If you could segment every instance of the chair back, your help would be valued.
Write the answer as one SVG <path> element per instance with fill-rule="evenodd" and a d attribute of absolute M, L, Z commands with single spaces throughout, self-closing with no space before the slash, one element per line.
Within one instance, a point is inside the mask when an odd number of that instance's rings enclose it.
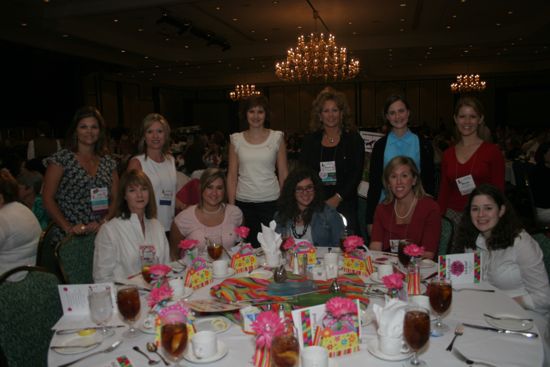
<path fill-rule="evenodd" d="M 89 284 L 94 283 L 93 278 L 93 265 L 95 233 L 84 235 L 69 235 L 62 240 L 55 249 L 55 253 L 63 279 L 66 284 Z"/>
<path fill-rule="evenodd" d="M 53 334 L 52 328 L 62 315 L 62 309 L 58 291 L 59 278 L 45 268 L 25 266 L 21 266 L 10 270 L 0 276 L 0 347 L 9 367 L 47 366 L 48 347 Z M 6 281 L 10 276 L 20 272 L 28 272 L 23 280 L 16 282 Z"/>
<path fill-rule="evenodd" d="M 442 220 L 441 225 L 441 233 L 440 237 L 438 255 L 446 255 L 450 248 L 450 244 L 453 238 L 454 234 L 454 224 L 450 219 L 444 216 L 440 219 Z"/>
<path fill-rule="evenodd" d="M 42 233 L 38 244 L 37 253 L 36 266 L 45 268 L 59 276 L 62 276 L 56 259 L 54 254 L 57 243 L 54 243 L 55 233 L 55 225 L 52 221 L 48 226 Z"/>
<path fill-rule="evenodd" d="M 548 237 L 543 233 L 537 233 L 532 236 L 535 240 L 536 240 L 540 247 L 543 253 L 543 261 L 545 265 L 548 276 L 550 282 L 550 238 Z"/>

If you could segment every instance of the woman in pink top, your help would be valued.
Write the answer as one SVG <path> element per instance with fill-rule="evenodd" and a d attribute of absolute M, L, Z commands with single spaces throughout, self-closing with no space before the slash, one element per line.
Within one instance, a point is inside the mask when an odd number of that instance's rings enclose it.
<path fill-rule="evenodd" d="M 459 135 L 459 140 L 455 146 L 449 148 L 444 152 L 441 164 L 441 176 L 438 200 L 441 214 L 447 216 L 458 225 L 470 193 L 478 186 L 484 183 L 489 183 L 504 191 L 504 181 L 505 163 L 504 158 L 498 146 L 484 141 L 481 136 L 479 129 L 483 128 L 484 112 L 481 102 L 474 97 L 466 96 L 459 99 L 456 105 L 454 118 Z"/>
<path fill-rule="evenodd" d="M 178 244 L 183 239 L 194 239 L 199 241 L 199 251 L 205 250 L 206 244 L 206 238 L 214 239 L 219 238 L 226 249 L 229 249 L 237 242 L 238 238 L 234 232 L 235 227 L 240 226 L 242 219 L 242 211 L 237 207 L 227 203 L 227 198 L 226 181 L 224 173 L 220 170 L 216 168 L 209 168 L 204 171 L 200 179 L 200 197 L 199 204 L 190 206 L 178 214 L 175 218 L 172 224 L 170 234 L 170 244 L 172 257 L 175 258 L 178 252 Z"/>

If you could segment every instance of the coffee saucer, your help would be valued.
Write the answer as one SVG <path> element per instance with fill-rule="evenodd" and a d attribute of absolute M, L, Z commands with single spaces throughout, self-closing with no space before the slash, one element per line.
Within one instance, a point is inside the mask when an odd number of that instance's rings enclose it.
<path fill-rule="evenodd" d="M 205 358 L 198 358 L 194 355 L 192 346 L 190 344 L 183 356 L 183 358 L 190 362 L 200 364 L 213 362 L 219 360 L 224 357 L 228 352 L 228 348 L 226 344 L 218 339 L 217 344 L 218 342 L 217 349 L 217 353 L 212 356 Z"/>
<path fill-rule="evenodd" d="M 367 342 L 367 350 L 374 356 L 380 359 L 390 361 L 398 361 L 407 359 L 411 357 L 413 353 L 412 352 L 404 353 L 400 353 L 396 355 L 388 355 L 382 352 L 379 348 L 378 343 L 378 339 L 375 337 L 368 341 Z"/>
<path fill-rule="evenodd" d="M 225 274 L 221 275 L 217 275 L 212 272 L 213 276 L 213 278 L 218 279 L 223 279 L 231 276 L 235 274 L 235 269 L 229 267 L 227 272 Z"/>

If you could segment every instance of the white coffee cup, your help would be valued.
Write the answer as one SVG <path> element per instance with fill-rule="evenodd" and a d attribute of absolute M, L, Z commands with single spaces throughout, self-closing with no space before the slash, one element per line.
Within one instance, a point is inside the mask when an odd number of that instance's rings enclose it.
<path fill-rule="evenodd" d="M 280 251 L 276 251 L 274 252 L 265 252 L 265 260 L 268 267 L 276 267 L 280 265 L 281 261 L 281 256 Z"/>
<path fill-rule="evenodd" d="M 183 297 L 185 293 L 185 290 L 184 279 L 180 277 L 181 278 L 170 278 L 168 282 L 173 291 L 173 298 L 175 299 L 179 299 Z"/>
<path fill-rule="evenodd" d="M 406 353 L 409 351 L 408 347 L 404 342 L 402 337 L 393 337 L 384 335 L 378 332 L 378 342 L 379 350 L 383 353 L 389 356 L 394 356 L 402 353 Z"/>
<path fill-rule="evenodd" d="M 326 253 L 324 256 L 324 262 L 325 266 L 328 265 L 338 265 L 339 258 L 339 254 L 338 253 L 330 252 L 331 253 Z"/>
<path fill-rule="evenodd" d="M 192 347 L 193 353 L 198 359 L 208 358 L 214 355 L 218 352 L 217 347 L 217 337 L 215 331 L 205 330 L 204 331 L 200 331 L 194 334 L 191 340 Z"/>
<path fill-rule="evenodd" d="M 393 274 L 393 265 L 391 264 L 379 264 L 377 270 L 379 279 L 382 280 L 383 277 L 386 276 Z"/>
<path fill-rule="evenodd" d="M 319 346 L 309 346 L 304 348 L 301 354 L 301 367 L 328 367 L 328 359 L 329 361 L 328 351 L 326 348 Z"/>
<path fill-rule="evenodd" d="M 213 261 L 212 265 L 213 269 L 213 275 L 218 276 L 223 276 L 227 274 L 228 272 L 228 261 L 226 260 L 215 260 L 217 261 Z"/>
<path fill-rule="evenodd" d="M 430 309 L 430 304 L 429 297 L 424 295 L 412 295 L 408 297 L 408 301 L 409 303 L 413 303 L 426 309 L 429 311 Z"/>

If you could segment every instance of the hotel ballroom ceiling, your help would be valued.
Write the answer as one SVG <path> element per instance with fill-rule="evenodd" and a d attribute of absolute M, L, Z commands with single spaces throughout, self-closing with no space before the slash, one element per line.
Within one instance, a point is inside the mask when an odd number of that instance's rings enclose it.
<path fill-rule="evenodd" d="M 322 24 L 315 25 L 312 11 L 306 0 L 63 0 L 8 0 L 3 2 L 3 10 L 0 16 L 0 38 L 12 42 L 112 64 L 118 78 L 182 85 L 223 85 L 237 83 L 275 83 L 274 63 L 285 58 L 287 48 L 295 46 L 298 34 L 326 30 Z M 310 0 L 339 45 L 346 46 L 361 63 L 360 79 L 369 80 L 426 77 L 448 77 L 458 73 L 480 72 L 484 75 L 514 72 L 541 72 L 550 70 L 550 0 Z"/>

